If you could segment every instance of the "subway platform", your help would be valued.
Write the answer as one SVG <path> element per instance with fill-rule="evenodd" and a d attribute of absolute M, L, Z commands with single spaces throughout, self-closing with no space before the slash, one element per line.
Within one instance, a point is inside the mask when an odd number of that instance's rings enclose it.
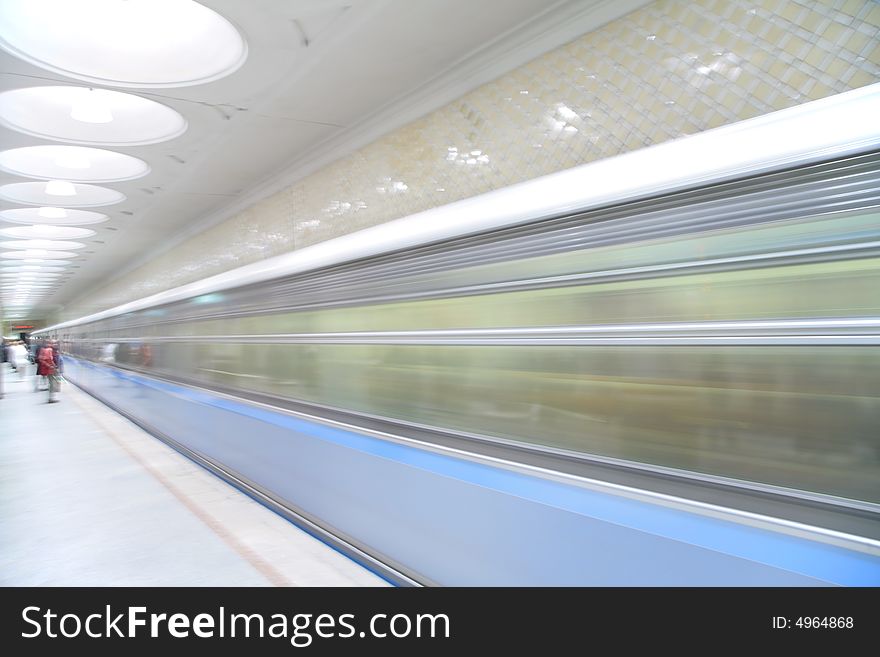
<path fill-rule="evenodd" d="M 0 586 L 388 586 L 387 582 L 238 491 L 69 383 L 63 383 L 57 404 L 47 404 L 48 392 L 35 392 L 32 372 L 22 377 L 3 364 L 0 418 Z"/>

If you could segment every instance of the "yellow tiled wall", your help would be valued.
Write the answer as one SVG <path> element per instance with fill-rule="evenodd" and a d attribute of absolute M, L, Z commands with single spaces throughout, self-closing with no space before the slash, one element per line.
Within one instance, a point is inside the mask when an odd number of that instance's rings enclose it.
<path fill-rule="evenodd" d="M 343 158 L 180 245 L 65 309 L 63 319 L 70 319 L 262 259 L 446 203 L 581 164 L 874 83 L 880 80 L 880 3 L 857 0 L 660 0 L 555 50 Z"/>

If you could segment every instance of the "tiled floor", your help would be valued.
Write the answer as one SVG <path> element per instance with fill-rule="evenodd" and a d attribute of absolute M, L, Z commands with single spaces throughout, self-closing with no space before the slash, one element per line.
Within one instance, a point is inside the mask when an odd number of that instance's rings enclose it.
<path fill-rule="evenodd" d="M 65 383 L 58 404 L 47 404 L 47 392 L 34 393 L 32 376 L 21 378 L 2 364 L 4 398 L 0 400 L 0 586 L 384 586 L 386 582 L 212 475 L 73 386 Z"/>

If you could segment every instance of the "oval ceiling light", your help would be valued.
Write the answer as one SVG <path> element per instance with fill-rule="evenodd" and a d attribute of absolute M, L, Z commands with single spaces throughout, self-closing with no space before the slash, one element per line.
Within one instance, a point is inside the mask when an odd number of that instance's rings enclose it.
<path fill-rule="evenodd" d="M 141 177 L 151 172 L 149 165 L 138 158 L 108 150 L 76 146 L 41 145 L 11 149 L 0 152 L 0 169 L 13 174 L 50 180 L 55 179 L 76 182 L 108 182 L 129 180 Z"/>
<path fill-rule="evenodd" d="M 68 271 L 64 269 L 72 265 L 68 260 L 54 260 L 43 258 L 29 258 L 27 259 L 17 259 L 21 262 L 15 262 L 9 261 L 2 263 L 8 267 L 29 267 L 36 266 L 45 270 Z M 9 252 L 13 254 L 18 252 Z"/>
<path fill-rule="evenodd" d="M 56 212 L 45 212 L 46 208 L 18 208 L 0 211 L 0 220 L 13 223 L 24 224 L 45 224 L 59 226 L 74 226 L 95 224 L 107 221 L 109 217 L 104 214 L 90 211 L 56 208 L 52 208 L 63 211 L 63 215 Z"/>
<path fill-rule="evenodd" d="M 44 218 L 51 219 L 63 219 L 67 217 L 67 211 L 63 208 L 52 206 L 47 207 L 41 207 L 38 211 L 38 215 Z"/>
<path fill-rule="evenodd" d="M 47 274 L 58 275 L 65 275 L 71 273 L 62 267 L 43 267 L 38 269 L 34 269 L 35 265 L 27 265 L 19 263 L 10 262 L 0 263 L 3 267 L 0 270 L 0 275 L 9 275 L 38 276 Z"/>
<path fill-rule="evenodd" d="M 152 144 L 175 138 L 187 130 L 187 122 L 178 112 L 162 104 L 132 94 L 106 90 L 67 86 L 48 86 L 16 89 L 0 93 L 0 124 L 31 136 L 65 142 L 92 145 L 125 146 Z"/>
<path fill-rule="evenodd" d="M 66 207 L 87 207 L 111 205 L 125 201 L 127 197 L 119 191 L 105 187 L 87 184 L 76 184 L 59 180 L 50 180 L 46 182 L 33 182 L 13 183 L 0 186 L 0 199 L 10 202 L 44 206 L 54 206 L 60 204 Z"/>
<path fill-rule="evenodd" d="M 63 276 L 63 274 L 57 273 L 27 272 L 0 272 L 0 278 L 7 279 L 12 279 L 24 281 L 39 281 L 55 279 Z"/>
<path fill-rule="evenodd" d="M 76 187 L 74 184 L 67 181 L 55 180 L 51 180 L 46 183 L 44 191 L 46 195 L 56 197 L 65 197 L 76 196 Z"/>
<path fill-rule="evenodd" d="M 14 270 L 17 271 L 64 271 L 64 267 L 44 266 L 37 264 L 31 264 L 12 262 L 7 262 L 3 263 L 0 263 L 0 268 L 4 271 Z"/>
<path fill-rule="evenodd" d="M 23 239 L 21 240 L 0 242 L 0 248 L 22 250 L 46 250 L 50 251 L 69 250 L 75 250 L 85 248 L 85 244 L 80 242 L 59 240 L 37 239 Z"/>
<path fill-rule="evenodd" d="M 35 281 L 30 279 L 19 280 L 17 284 L 21 286 L 38 287 L 56 287 L 65 283 L 64 281 L 44 279 L 40 279 Z M 12 284 L 16 282 L 11 279 L 0 279 L 0 284 Z"/>
<path fill-rule="evenodd" d="M 79 254 L 69 251 L 60 251 L 41 249 L 32 249 L 34 250 L 12 251 L 8 251 L 0 253 L 0 257 L 8 259 L 22 260 L 36 264 L 62 264 L 66 261 L 60 259 L 76 258 Z"/>
<path fill-rule="evenodd" d="M 0 272 L 7 274 L 13 274 L 17 273 L 24 274 L 37 274 L 59 272 L 70 273 L 62 267 L 43 267 L 39 265 L 27 265 L 14 262 L 4 262 Z"/>
<path fill-rule="evenodd" d="M 120 87 L 175 87 L 201 84 L 222 78 L 238 69 L 247 58 L 247 45 L 240 33 L 229 21 L 211 9 L 190 0 L 92 0 L 86 3 L 67 0 L 6 0 L 0 4 L 0 22 L 3 26 L 0 48 L 36 66 L 80 80 Z"/>
<path fill-rule="evenodd" d="M 30 240 L 35 239 L 63 240 L 88 238 L 95 235 L 96 231 L 90 229 L 73 227 L 46 225 L 33 225 L 31 226 L 20 226 L 0 229 L 0 237 Z"/>
<path fill-rule="evenodd" d="M 23 290 L 49 287 L 53 287 L 55 283 L 16 283 L 4 282 L 0 284 L 4 290 Z"/>

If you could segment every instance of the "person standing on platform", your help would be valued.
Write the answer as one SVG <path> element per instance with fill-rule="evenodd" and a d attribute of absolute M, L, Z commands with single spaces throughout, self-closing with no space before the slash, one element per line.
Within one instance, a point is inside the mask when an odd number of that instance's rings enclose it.
<path fill-rule="evenodd" d="M 22 378 L 27 373 L 28 357 L 28 353 L 26 347 L 20 342 L 14 342 L 9 350 L 9 357 L 12 365 Z"/>
<path fill-rule="evenodd" d="M 49 384 L 49 396 L 48 403 L 53 403 L 58 401 L 57 397 L 60 386 L 59 366 L 60 362 L 60 356 L 57 349 L 57 345 L 54 341 L 48 343 L 40 350 L 38 358 L 38 376 L 43 376 L 47 377 Z"/>
<path fill-rule="evenodd" d="M 40 384 L 45 383 L 48 385 L 46 377 L 40 374 L 40 370 L 39 357 L 44 345 L 42 342 L 35 342 L 33 348 L 32 357 L 36 367 L 36 371 L 34 379 L 34 391 L 44 390 L 47 388 L 41 388 Z"/>

